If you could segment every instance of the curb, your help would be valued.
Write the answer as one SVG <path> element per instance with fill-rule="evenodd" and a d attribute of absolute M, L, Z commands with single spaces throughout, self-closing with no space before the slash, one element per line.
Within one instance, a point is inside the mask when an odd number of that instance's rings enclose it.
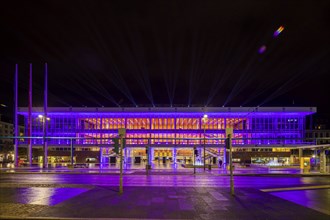
<path fill-rule="evenodd" d="M 264 189 L 260 189 L 260 191 L 265 192 L 273 192 L 288 191 L 305 190 L 309 190 L 326 189 L 330 189 L 330 185 L 319 185 L 317 186 L 309 186 L 295 187 L 279 188 Z"/>

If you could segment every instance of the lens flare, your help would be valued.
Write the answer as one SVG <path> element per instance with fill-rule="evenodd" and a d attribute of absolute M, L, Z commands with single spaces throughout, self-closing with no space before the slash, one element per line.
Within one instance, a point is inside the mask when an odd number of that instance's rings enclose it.
<path fill-rule="evenodd" d="M 275 31 L 273 36 L 275 37 L 279 36 L 279 34 L 285 29 L 283 28 L 285 27 L 281 26 Z"/>
<path fill-rule="evenodd" d="M 266 46 L 264 45 L 260 47 L 259 50 L 259 54 L 261 54 L 265 52 L 266 50 Z"/>

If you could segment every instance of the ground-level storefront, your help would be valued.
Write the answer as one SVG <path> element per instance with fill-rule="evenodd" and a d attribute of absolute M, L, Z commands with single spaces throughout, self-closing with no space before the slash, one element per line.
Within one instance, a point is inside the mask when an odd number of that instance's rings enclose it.
<path fill-rule="evenodd" d="M 204 164 L 204 150 L 203 146 L 189 147 L 159 147 L 152 147 L 147 150 L 145 147 L 126 147 L 123 152 L 124 154 L 124 164 L 130 164 L 200 164 Z M 48 157 L 48 163 L 53 164 L 71 164 L 71 157 L 73 157 L 73 163 L 82 163 L 105 164 L 117 164 L 119 161 L 119 157 L 114 152 L 112 146 L 91 146 L 87 148 L 85 147 L 76 146 L 72 152 L 70 147 L 61 148 L 49 146 Z M 280 166 L 299 165 L 300 163 L 298 152 L 298 150 L 278 148 L 236 148 L 233 149 L 233 162 L 237 164 L 246 165 Z M 205 164 L 225 164 L 229 162 L 228 151 L 223 147 L 218 148 L 205 148 Z M 312 167 L 317 167 L 320 160 L 317 156 L 314 151 L 306 150 L 303 156 L 304 163 Z M 42 163 L 44 154 L 41 147 L 33 149 L 33 163 Z"/>

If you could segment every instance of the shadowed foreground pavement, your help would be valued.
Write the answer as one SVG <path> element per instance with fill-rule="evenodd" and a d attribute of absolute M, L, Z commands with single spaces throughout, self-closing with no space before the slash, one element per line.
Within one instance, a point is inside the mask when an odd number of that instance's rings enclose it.
<path fill-rule="evenodd" d="M 11 210 L 5 210 L 6 204 L 10 204 L 10 200 L 21 194 L 26 194 L 22 198 L 27 196 L 28 192 L 24 192 L 24 188 L 9 190 L 9 194 L 13 197 L 6 199 L 1 195 L 1 217 L 14 216 L 22 210 L 14 210 L 17 208 L 26 210 L 26 212 L 21 213 L 20 217 L 31 217 L 98 218 L 141 218 L 164 219 L 329 219 L 329 215 L 324 214 L 308 208 L 295 204 L 272 195 L 255 189 L 242 188 L 236 189 L 236 196 L 232 197 L 229 193 L 228 188 L 171 187 L 126 187 L 124 195 L 118 196 L 117 188 L 111 187 L 99 187 L 97 186 L 89 189 L 77 188 L 58 188 L 58 193 L 51 198 L 47 198 L 46 192 L 40 192 L 40 197 L 25 206 L 21 204 L 16 206 L 12 205 Z M 29 207 L 34 211 L 28 211 Z M 42 195 L 46 196 L 42 199 Z"/>
<path fill-rule="evenodd" d="M 329 219 L 330 195 L 330 188 L 313 190 L 277 192 L 261 192 L 261 188 L 272 188 L 298 186 L 325 186 L 330 183 L 328 177 L 235 177 L 236 186 L 234 197 L 229 194 L 229 177 L 207 174 L 195 176 L 191 175 L 160 175 L 150 176 L 126 175 L 124 179 L 124 195 L 118 195 L 118 175 L 102 175 L 38 174 L 1 174 L 0 179 L 0 218 L 6 219 L 11 218 L 29 218 L 34 219 L 40 217 L 48 219 L 71 218 L 122 218 L 145 219 Z"/>

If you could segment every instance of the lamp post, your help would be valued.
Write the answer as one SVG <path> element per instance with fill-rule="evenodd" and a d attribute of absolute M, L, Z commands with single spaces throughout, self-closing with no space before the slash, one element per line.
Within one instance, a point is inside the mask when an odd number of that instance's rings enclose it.
<path fill-rule="evenodd" d="M 51 119 L 48 117 L 43 116 L 45 115 L 38 115 L 38 117 L 41 123 L 42 123 L 43 133 L 43 149 L 44 153 L 43 158 L 43 168 L 46 168 L 47 167 L 48 159 L 48 154 L 46 144 L 46 134 L 47 124 L 45 123 Z"/>
<path fill-rule="evenodd" d="M 206 170 L 206 166 L 205 162 L 206 162 L 205 154 L 206 146 L 205 147 L 206 143 L 205 130 L 205 126 L 208 119 L 208 115 L 204 114 L 203 119 L 202 117 L 204 132 L 204 144 L 203 149 L 204 161 L 203 159 L 204 167 L 204 171 Z"/>

